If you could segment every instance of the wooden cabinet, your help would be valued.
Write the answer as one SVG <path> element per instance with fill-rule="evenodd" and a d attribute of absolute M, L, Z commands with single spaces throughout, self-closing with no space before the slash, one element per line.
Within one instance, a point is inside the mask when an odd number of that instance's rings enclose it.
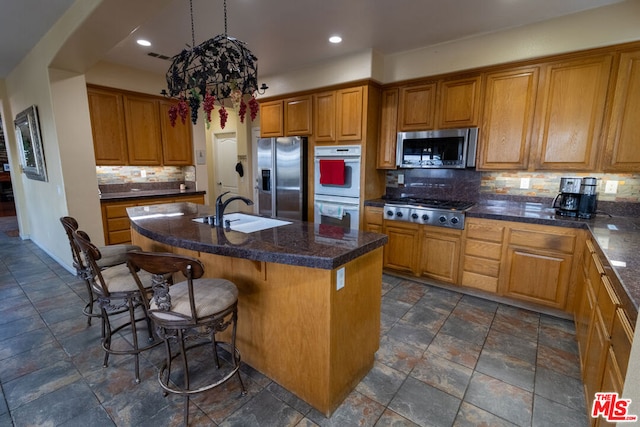
<path fill-rule="evenodd" d="M 460 284 L 464 286 L 490 292 L 497 293 L 500 273 L 505 226 L 504 222 L 474 218 L 467 218 L 465 226 L 463 244 L 464 248 L 461 266 L 461 275 Z"/>
<path fill-rule="evenodd" d="M 603 164 L 603 170 L 608 171 L 635 172 L 640 171 L 640 145 L 638 141 L 640 137 L 640 131 L 638 127 L 640 120 L 640 50 L 629 52 L 623 52 L 620 57 L 617 79 L 615 85 L 612 108 L 606 139 L 606 146 Z"/>
<path fill-rule="evenodd" d="M 478 126 L 481 100 L 481 75 L 468 78 L 445 80 L 438 82 L 439 102 L 437 112 L 437 122 L 436 127 L 440 129 L 445 128 L 455 128 L 474 127 Z"/>
<path fill-rule="evenodd" d="M 429 130 L 434 129 L 435 125 L 436 91 L 437 83 L 435 82 L 418 85 L 404 87 L 400 88 L 400 95 L 398 113 L 398 131 L 425 130 Z"/>
<path fill-rule="evenodd" d="M 418 266 L 418 271 L 420 275 L 431 278 L 450 283 L 457 283 L 458 275 L 458 262 L 460 258 L 460 251 L 462 230 L 448 229 L 449 228 L 428 226 L 421 226 L 420 235 L 420 252 Z"/>
<path fill-rule="evenodd" d="M 285 136 L 304 136 L 312 134 L 312 98 L 309 94 L 308 96 L 302 96 L 284 100 L 284 116 Z"/>
<path fill-rule="evenodd" d="M 200 204 L 204 204 L 204 195 L 177 195 L 167 198 L 157 198 L 137 200 L 112 202 L 104 201 L 101 205 L 105 244 L 109 245 L 114 244 L 131 243 L 131 238 L 130 221 L 127 214 L 126 208 L 135 206 L 179 202 L 190 202 Z"/>
<path fill-rule="evenodd" d="M 144 96 L 125 95 L 124 100 L 124 107 L 127 138 L 128 159 L 130 165 L 150 166 L 162 164 L 162 160 L 161 137 L 159 107 L 158 101 Z"/>
<path fill-rule="evenodd" d="M 599 152 L 608 85 L 612 61 L 612 55 L 598 55 L 583 58 L 552 63 L 545 66 L 543 70 L 542 102 L 539 110 L 536 114 L 538 122 L 538 136 L 535 165 L 536 169 L 557 170 L 594 170 Z"/>
<path fill-rule="evenodd" d="M 397 131 L 399 90 L 398 88 L 387 89 L 382 91 L 381 104 L 380 127 L 378 149 L 377 167 L 380 169 L 396 169 L 396 163 Z"/>
<path fill-rule="evenodd" d="M 364 230 L 371 232 L 382 233 L 384 209 L 382 207 L 366 206 L 364 208 Z"/>
<path fill-rule="evenodd" d="M 171 107 L 175 102 L 164 100 L 159 103 L 160 111 L 161 134 L 162 142 L 162 165 L 185 166 L 194 164 L 193 159 L 192 128 L 188 123 L 184 125 L 177 122 L 175 126 L 171 126 L 168 113 Z"/>
<path fill-rule="evenodd" d="M 160 97 L 108 88 L 88 86 L 87 90 L 96 161 L 96 165 L 121 165 L 154 166 L 159 165 L 184 166 L 193 164 L 193 147 L 190 121 L 183 125 L 179 120 L 175 127 L 171 126 L 168 114 L 169 108 L 176 102 Z"/>
<path fill-rule="evenodd" d="M 479 137 L 478 150 L 477 168 L 481 170 L 527 170 L 530 151 L 539 78 L 539 67 L 527 67 L 487 74 L 486 79 L 483 115 L 483 119 Z"/>
<path fill-rule="evenodd" d="M 123 96 L 121 93 L 95 88 L 88 88 L 88 96 L 89 108 L 96 164 L 99 165 L 128 165 L 127 146 L 127 137 L 124 118 L 124 111 Z"/>
<path fill-rule="evenodd" d="M 282 100 L 274 101 L 260 103 L 260 136 L 267 138 L 284 136 L 284 105 Z"/>
<path fill-rule="evenodd" d="M 365 87 L 361 86 L 320 93 L 314 96 L 314 139 L 316 143 L 353 142 L 362 140 L 363 136 L 364 116 L 364 93 Z"/>
<path fill-rule="evenodd" d="M 417 275 L 417 266 L 420 247 L 420 242 L 419 225 L 400 221 L 384 221 L 383 231 L 388 237 L 388 242 L 384 249 L 384 267 Z"/>
<path fill-rule="evenodd" d="M 556 227 L 511 223 L 509 231 L 506 257 L 504 261 L 504 276 L 502 294 L 511 297 L 559 309 L 565 309 L 570 278 L 573 266 L 573 253 L 576 247 L 577 236 L 573 230 Z"/>

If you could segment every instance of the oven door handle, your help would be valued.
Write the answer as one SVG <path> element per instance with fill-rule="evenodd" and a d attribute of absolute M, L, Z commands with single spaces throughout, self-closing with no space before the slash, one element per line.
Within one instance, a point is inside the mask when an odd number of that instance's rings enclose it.
<path fill-rule="evenodd" d="M 360 162 L 360 158 L 344 158 L 344 162 L 347 163 L 358 163 Z M 320 160 L 338 160 L 341 158 L 333 157 L 324 157 L 320 158 L 316 158 L 314 162 L 319 163 Z"/>

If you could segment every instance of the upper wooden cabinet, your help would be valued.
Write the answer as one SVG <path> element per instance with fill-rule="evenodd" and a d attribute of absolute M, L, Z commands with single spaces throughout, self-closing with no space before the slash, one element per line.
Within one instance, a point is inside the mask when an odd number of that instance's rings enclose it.
<path fill-rule="evenodd" d="M 472 77 L 452 80 L 443 80 L 438 83 L 439 101 L 437 112 L 436 128 L 455 128 L 474 127 L 478 125 L 481 100 L 481 75 Z"/>
<path fill-rule="evenodd" d="M 615 85 L 611 116 L 609 121 L 603 165 L 604 171 L 614 171 L 635 172 L 640 171 L 640 128 L 638 124 L 640 120 L 640 50 L 629 52 L 623 52 L 620 57 L 618 73 Z"/>
<path fill-rule="evenodd" d="M 530 150 L 539 77 L 539 67 L 529 67 L 486 74 L 485 94 L 482 125 L 479 138 L 477 168 L 483 170 L 527 169 Z"/>
<path fill-rule="evenodd" d="M 161 135 L 162 139 L 162 164 L 167 165 L 181 166 L 193 165 L 192 127 L 189 122 L 183 125 L 180 121 L 175 126 L 171 126 L 168 111 L 175 102 L 164 100 L 159 103 L 160 109 Z"/>
<path fill-rule="evenodd" d="M 432 130 L 435 126 L 436 87 L 436 82 L 412 86 L 402 87 L 400 90 L 400 96 L 398 112 L 398 131 L 425 130 Z"/>
<path fill-rule="evenodd" d="M 193 164 L 193 147 L 190 121 L 183 125 L 180 120 L 172 128 L 167 112 L 174 102 L 161 97 L 124 91 L 116 89 L 88 86 L 87 90 L 96 161 L 96 165 L 126 165 L 149 166 L 162 165 L 181 166 Z"/>
<path fill-rule="evenodd" d="M 284 105 L 282 100 L 274 101 L 260 103 L 260 133 L 261 137 L 269 138 L 270 137 L 277 137 L 284 136 Z"/>
<path fill-rule="evenodd" d="M 336 90 L 319 93 L 314 95 L 314 139 L 316 143 L 326 143 L 360 141 L 363 137 L 364 107 L 364 86 L 355 86 L 357 87 Z"/>
<path fill-rule="evenodd" d="M 399 88 L 386 89 L 382 91 L 379 138 L 377 166 L 380 169 L 396 169 L 397 127 L 398 115 L 398 106 Z"/>
<path fill-rule="evenodd" d="M 127 136 L 125 126 L 124 116 L 123 95 L 120 93 L 94 88 L 88 88 L 88 97 L 90 116 L 93 138 L 95 157 L 97 165 L 126 165 L 128 162 L 127 151 Z"/>
<path fill-rule="evenodd" d="M 160 165 L 162 161 L 161 136 L 160 126 L 159 105 L 158 101 L 144 96 L 137 96 L 125 95 L 124 100 L 125 120 L 127 135 L 127 143 L 129 164 L 134 165 L 147 166 Z"/>
<path fill-rule="evenodd" d="M 260 137 L 303 136 L 312 134 L 312 97 L 309 95 L 280 100 L 264 102 L 260 104 Z"/>
<path fill-rule="evenodd" d="M 538 121 L 538 137 L 535 164 L 535 169 L 556 170 L 595 170 L 606 102 L 607 92 L 613 55 L 598 55 L 579 59 L 550 63 L 544 67 L 540 110 L 536 113 Z"/>
<path fill-rule="evenodd" d="M 312 97 L 310 95 L 287 99 L 284 102 L 284 113 L 285 119 L 284 123 L 285 129 L 285 136 L 302 136 L 312 134 Z"/>

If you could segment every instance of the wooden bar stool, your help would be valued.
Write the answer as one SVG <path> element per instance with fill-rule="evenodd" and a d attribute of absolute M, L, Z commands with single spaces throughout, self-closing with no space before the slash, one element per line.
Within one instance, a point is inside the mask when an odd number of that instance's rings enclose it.
<path fill-rule="evenodd" d="M 165 341 L 166 359 L 158 374 L 160 385 L 167 392 L 185 396 L 184 409 L 184 424 L 188 426 L 189 396 L 209 390 L 221 385 L 236 374 L 242 390 L 241 395 L 247 394 L 239 372 L 240 364 L 240 354 L 235 345 L 237 322 L 238 289 L 231 281 L 218 278 L 201 278 L 204 273 L 204 268 L 201 262 L 195 258 L 167 253 L 139 252 L 129 252 L 127 255 L 130 269 L 142 291 L 144 282 L 140 273 L 147 272 L 153 275 L 153 297 L 149 300 L 148 313 L 156 326 L 158 335 Z M 192 387 L 187 352 L 200 346 L 211 345 L 217 373 L 206 378 L 199 378 L 198 385 Z M 221 365 L 218 353 L 218 346 L 228 351 L 231 361 Z M 230 340 L 226 342 L 216 340 L 216 334 L 226 330 L 231 327 Z M 178 350 L 176 354 L 172 354 L 171 341 L 177 342 Z M 186 280 L 175 283 L 171 276 L 179 277 L 185 276 Z M 181 364 L 172 362 L 180 355 Z M 193 341 L 187 347 L 185 341 Z M 178 385 L 182 381 L 182 388 Z"/>
<path fill-rule="evenodd" d="M 153 333 L 151 322 L 147 314 L 148 299 L 151 288 L 151 275 L 144 272 L 136 277 L 132 276 L 126 263 L 104 268 L 100 268 L 98 264 L 102 257 L 100 250 L 92 244 L 88 235 L 84 231 L 76 230 L 73 235 L 76 243 L 84 257 L 88 271 L 88 279 L 101 311 L 102 329 L 102 344 L 105 354 L 103 366 L 107 367 L 110 354 L 122 355 L 127 354 L 134 355 L 135 363 L 135 379 L 139 384 L 139 354 L 161 343 L 161 340 L 156 340 Z M 132 342 L 130 347 L 122 350 L 112 348 L 113 335 L 126 328 L 130 328 Z M 137 326 L 138 322 L 145 322 L 147 327 L 149 344 L 143 346 L 139 345 Z M 126 312 L 130 315 L 128 321 L 113 327 L 111 322 L 113 317 Z M 139 307 L 142 311 L 142 316 L 136 317 L 136 311 Z"/>
<path fill-rule="evenodd" d="M 88 317 L 87 324 L 90 326 L 93 317 L 101 317 L 101 313 L 93 313 L 93 307 L 96 297 L 93 292 L 90 280 L 90 271 L 83 258 L 82 253 L 74 239 L 73 234 L 79 228 L 77 220 L 72 217 L 67 216 L 59 218 L 62 224 L 68 238 L 71 250 L 74 268 L 76 269 L 76 273 L 85 283 L 89 299 L 83 310 L 83 314 Z M 101 269 L 117 265 L 126 263 L 126 253 L 133 250 L 141 250 L 140 246 L 124 244 L 118 244 L 98 247 L 101 254 L 101 259 L 96 262 Z"/>

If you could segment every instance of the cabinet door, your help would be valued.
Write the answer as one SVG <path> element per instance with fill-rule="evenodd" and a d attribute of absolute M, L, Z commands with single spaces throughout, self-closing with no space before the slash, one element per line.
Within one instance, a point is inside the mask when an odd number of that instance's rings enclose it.
<path fill-rule="evenodd" d="M 399 131 L 422 130 L 430 130 L 434 128 L 435 122 L 436 90 L 436 83 L 423 84 L 425 85 L 403 87 L 400 91 L 399 118 L 398 126 Z"/>
<path fill-rule="evenodd" d="M 380 130 L 378 149 L 377 168 L 382 169 L 396 169 L 396 163 L 397 130 L 398 112 L 398 107 L 399 89 L 394 88 L 382 91 Z"/>
<path fill-rule="evenodd" d="M 124 118 L 123 96 L 118 93 L 91 88 L 87 89 L 96 165 L 128 165 L 127 152 L 126 132 Z"/>
<path fill-rule="evenodd" d="M 612 59 L 610 55 L 594 57 L 550 64 L 545 69 L 542 104 L 538 114 L 539 119 L 538 142 L 536 164 L 536 169 L 559 170 L 594 170 L 596 163 L 600 141 L 605 108 L 607 91 Z"/>
<path fill-rule="evenodd" d="M 527 169 L 533 128 L 534 115 L 539 75 L 539 67 L 534 67 L 487 74 L 486 79 L 485 99 L 483 114 L 483 122 L 480 133 L 478 149 L 478 161 L 477 168 L 487 170 L 510 170 Z"/>
<path fill-rule="evenodd" d="M 152 166 L 161 164 L 161 138 L 159 108 L 159 103 L 156 99 L 152 99 L 142 96 L 125 95 L 124 100 L 125 120 L 127 135 L 127 145 L 129 161 L 129 165 L 135 165 Z"/>
<path fill-rule="evenodd" d="M 536 249 L 520 247 L 510 245 L 507 254 L 507 277 L 504 295 L 564 310 L 572 262 L 572 255 Z"/>
<path fill-rule="evenodd" d="M 388 235 L 388 242 L 384 249 L 384 267 L 416 274 L 418 270 L 416 266 L 419 247 L 418 246 L 419 239 L 418 228 L 417 224 L 404 224 L 397 222 L 386 221 L 383 228 L 384 234 Z"/>
<path fill-rule="evenodd" d="M 587 399 L 587 407 L 591 408 L 595 393 L 601 390 L 605 362 L 610 342 L 609 338 L 606 334 L 598 308 L 593 312 L 593 318 L 589 334 L 585 367 L 583 374 L 583 381 L 585 392 Z"/>
<path fill-rule="evenodd" d="M 316 142 L 335 142 L 336 138 L 336 95 L 334 91 L 330 91 L 314 95 L 314 138 Z"/>
<path fill-rule="evenodd" d="M 176 121 L 175 126 L 171 126 L 168 113 L 174 102 L 168 101 L 160 101 L 160 117 L 162 140 L 162 160 L 163 165 L 172 166 L 180 166 L 193 165 L 193 153 L 192 130 L 191 122 L 187 121 L 184 125 L 180 120 Z"/>
<path fill-rule="evenodd" d="M 336 123 L 337 139 L 340 141 L 360 141 L 362 138 L 363 116 L 363 87 L 356 87 L 336 91 Z"/>
<path fill-rule="evenodd" d="M 640 130 L 638 126 L 640 119 L 640 51 L 621 53 L 618 75 L 614 94 L 611 117 L 609 123 L 603 169 L 607 171 L 634 172 L 640 171 Z"/>
<path fill-rule="evenodd" d="M 260 103 L 260 133 L 261 137 L 279 137 L 284 135 L 284 123 L 283 100 L 275 101 Z"/>
<path fill-rule="evenodd" d="M 383 215 L 383 207 L 365 206 L 364 211 L 364 223 L 365 225 L 364 230 L 367 231 L 382 233 Z"/>
<path fill-rule="evenodd" d="M 285 121 L 285 136 L 301 136 L 310 135 L 312 132 L 312 105 L 311 96 L 305 96 L 288 99 L 284 101 Z"/>
<path fill-rule="evenodd" d="M 445 230 L 441 231 L 436 228 L 424 226 L 421 238 L 421 245 L 420 258 L 418 267 L 420 275 L 451 283 L 456 283 L 458 274 L 458 266 L 460 251 L 461 231 L 453 231 Z"/>
<path fill-rule="evenodd" d="M 440 82 L 439 89 L 438 128 L 449 128 L 474 127 L 478 125 L 480 105 L 481 85 L 481 75 L 476 77 L 454 80 L 447 80 Z"/>

